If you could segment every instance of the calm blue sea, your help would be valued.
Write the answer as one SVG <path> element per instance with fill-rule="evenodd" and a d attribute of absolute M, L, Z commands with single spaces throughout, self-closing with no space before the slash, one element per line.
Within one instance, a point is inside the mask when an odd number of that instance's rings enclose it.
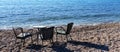
<path fill-rule="evenodd" d="M 0 29 L 4 29 L 12 27 L 31 27 L 37 25 L 62 25 L 66 24 L 70 22 L 74 22 L 77 26 L 77 24 L 81 25 L 88 24 L 97 24 L 101 23 L 116 22 L 120 22 L 120 0 L 0 0 Z"/>

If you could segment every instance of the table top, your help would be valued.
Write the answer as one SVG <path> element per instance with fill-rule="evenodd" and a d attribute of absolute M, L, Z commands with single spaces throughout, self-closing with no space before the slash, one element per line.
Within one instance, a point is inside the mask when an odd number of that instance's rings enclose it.
<path fill-rule="evenodd" d="M 33 28 L 43 28 L 48 26 L 33 26 Z"/>
<path fill-rule="evenodd" d="M 59 26 L 44 26 L 41 25 L 37 26 L 33 26 L 33 28 L 44 28 L 55 27 L 61 27 Z"/>

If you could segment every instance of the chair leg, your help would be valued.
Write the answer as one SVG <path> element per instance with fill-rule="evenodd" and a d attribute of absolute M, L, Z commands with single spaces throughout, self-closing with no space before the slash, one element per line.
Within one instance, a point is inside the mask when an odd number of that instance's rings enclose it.
<path fill-rule="evenodd" d="M 43 46 L 43 42 L 42 40 L 42 44 Z"/>
<path fill-rule="evenodd" d="M 22 44 L 21 44 L 23 48 L 23 41 L 21 38 L 21 42 Z"/>
<path fill-rule="evenodd" d="M 25 38 L 23 41 L 23 47 L 25 43 Z"/>
<path fill-rule="evenodd" d="M 18 51 L 16 52 L 20 52 L 21 48 L 21 45 L 18 45 Z"/>
<path fill-rule="evenodd" d="M 54 42 L 54 41 L 52 38 L 52 46 Z"/>
<path fill-rule="evenodd" d="M 53 39 L 52 40 L 51 38 L 50 43 L 53 43 Z"/>
<path fill-rule="evenodd" d="M 52 40 L 49 40 L 51 45 L 52 41 Z"/>
<path fill-rule="evenodd" d="M 79 34 L 80 34 L 78 31 L 78 41 L 80 36 Z"/>
<path fill-rule="evenodd" d="M 62 34 L 61 36 L 61 41 L 62 39 Z"/>
<path fill-rule="evenodd" d="M 15 37 L 15 45 L 17 40 Z"/>
<path fill-rule="evenodd" d="M 74 40 L 70 37 L 72 37 L 69 33 L 70 40 Z"/>
<path fill-rule="evenodd" d="M 68 35 L 66 35 L 67 43 L 68 41 Z"/>
<path fill-rule="evenodd" d="M 50 39 L 50 44 L 53 45 L 53 39 Z"/>
<path fill-rule="evenodd" d="M 16 37 L 15 40 L 14 45 L 17 46 L 16 41 L 17 41 Z"/>
<path fill-rule="evenodd" d="M 31 35 L 31 42 L 33 45 L 33 40 Z"/>
<path fill-rule="evenodd" d="M 52 44 L 54 41 L 52 37 L 52 39 Z"/>
<path fill-rule="evenodd" d="M 25 39 L 21 39 L 22 47 L 23 47 L 25 43 Z"/>
<path fill-rule="evenodd" d="M 39 35 L 37 33 L 37 45 L 38 43 Z"/>
<path fill-rule="evenodd" d="M 25 39 L 23 40 L 24 42 L 23 46 L 25 43 Z"/>
<path fill-rule="evenodd" d="M 56 34 L 56 43 L 58 40 L 58 34 Z"/>

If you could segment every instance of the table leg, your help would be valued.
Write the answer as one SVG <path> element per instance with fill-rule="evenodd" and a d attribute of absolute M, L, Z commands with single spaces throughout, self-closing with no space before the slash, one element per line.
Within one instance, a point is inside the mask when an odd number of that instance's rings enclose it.
<path fill-rule="evenodd" d="M 37 34 L 37 43 L 38 45 L 39 35 L 39 34 Z"/>

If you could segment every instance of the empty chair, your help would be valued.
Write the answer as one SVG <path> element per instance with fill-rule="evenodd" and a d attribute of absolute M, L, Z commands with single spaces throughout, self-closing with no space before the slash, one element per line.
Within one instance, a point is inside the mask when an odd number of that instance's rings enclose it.
<path fill-rule="evenodd" d="M 13 28 L 13 30 L 15 37 L 15 44 L 18 38 L 19 39 L 20 39 L 22 44 L 24 45 L 25 41 L 26 38 L 31 37 L 31 43 L 32 41 L 32 34 L 33 30 L 31 29 L 30 28 L 27 32 L 23 32 L 23 28 L 19 27 L 20 28 Z"/>
<path fill-rule="evenodd" d="M 73 23 L 68 23 L 67 26 L 66 30 L 65 28 L 61 26 L 62 27 L 56 27 L 56 41 L 58 36 L 58 35 L 62 35 L 60 36 L 65 35 L 67 40 L 68 42 L 68 36 L 70 36 L 71 39 L 71 36 L 69 35 L 72 28 L 73 27 Z M 61 36 L 61 38 L 62 38 L 62 37 Z"/>
<path fill-rule="evenodd" d="M 41 33 L 40 35 L 42 42 L 43 45 L 43 41 L 50 40 L 50 43 L 52 41 L 53 42 L 54 29 L 54 27 L 46 27 L 44 28 L 40 28 L 39 32 Z"/>

